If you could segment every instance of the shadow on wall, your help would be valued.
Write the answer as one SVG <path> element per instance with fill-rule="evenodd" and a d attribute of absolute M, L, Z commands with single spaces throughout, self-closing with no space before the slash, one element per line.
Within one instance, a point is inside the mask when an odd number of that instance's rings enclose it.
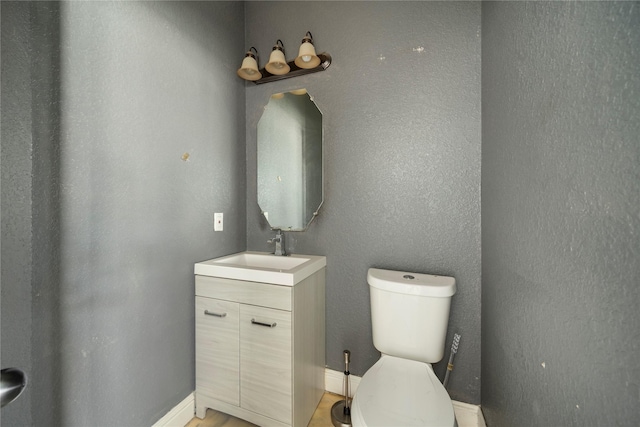
<path fill-rule="evenodd" d="M 61 39 L 60 4 L 52 2 L 32 2 L 32 40 L 33 56 L 32 60 L 33 170 L 33 216 L 32 220 L 33 240 L 33 274 L 32 293 L 33 297 L 31 346 L 33 370 L 30 376 L 32 391 L 32 412 L 34 425 L 62 425 L 64 418 L 63 409 L 64 379 L 60 375 L 62 368 L 62 355 L 60 344 L 62 339 L 61 322 L 60 285 L 61 281 L 60 261 L 61 234 L 60 167 L 61 113 L 60 109 L 61 93 L 61 74 L 60 47 Z"/>
<path fill-rule="evenodd" d="M 17 2 L 2 5 L 2 21 L 12 21 L 13 33 L 3 33 L 2 110 L 3 134 L 3 153 L 11 153 L 7 159 L 28 165 L 28 173 L 12 174 L 9 167 L 16 167 L 2 162 L 2 175 L 9 174 L 3 183 L 2 204 L 14 213 L 16 206 L 22 204 L 26 206 L 18 226 L 3 216 L 3 269 L 2 344 L 9 354 L 16 348 L 23 354 L 11 354 L 12 362 L 18 367 L 26 367 L 28 387 L 18 400 L 2 410 L 2 422 L 6 425 L 62 425 L 63 416 L 61 412 L 64 381 L 59 375 L 61 371 L 60 290 L 60 155 L 60 4 L 51 2 Z M 10 252 L 14 258 L 17 253 L 23 258 L 22 272 L 4 268 Z M 29 296 L 23 299 L 17 297 L 16 289 L 20 289 L 19 294 Z M 19 355 L 21 362 L 13 362 Z M 21 323 L 16 324 L 15 319 L 22 319 Z"/>

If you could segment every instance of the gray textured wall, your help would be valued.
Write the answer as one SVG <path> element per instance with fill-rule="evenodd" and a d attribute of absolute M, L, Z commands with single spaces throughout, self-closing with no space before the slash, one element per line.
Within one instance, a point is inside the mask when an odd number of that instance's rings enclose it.
<path fill-rule="evenodd" d="M 30 7 L 27 3 L 12 3 L 6 2 L 1 5 L 1 25 L 2 33 L 0 53 L 2 66 L 1 79 L 1 166 L 1 279 L 1 368 L 17 367 L 31 374 L 30 344 L 31 336 L 31 305 L 32 255 L 31 204 L 32 148 L 30 130 L 32 125 L 31 104 L 31 68 Z M 13 404 L 2 409 L 1 416 L 5 425 L 31 425 L 31 388 L 27 388 Z M 9 109 L 12 114 L 5 114 Z"/>
<path fill-rule="evenodd" d="M 5 282 L 16 280 L 21 291 L 31 290 L 13 313 L 33 312 L 30 351 L 32 355 L 31 389 L 32 413 L 8 420 L 9 425 L 151 425 L 194 389 L 193 262 L 243 250 L 246 246 L 244 108 L 244 87 L 234 74 L 238 54 L 243 48 L 243 7 L 242 3 L 102 2 L 34 3 L 18 6 L 2 2 L 2 23 L 27 18 L 30 25 L 15 24 L 17 41 L 6 59 L 3 24 L 2 123 L 25 119 L 26 126 L 3 129 L 2 195 L 3 217 L 2 279 L 3 355 L 12 342 L 5 342 L 5 317 L 12 317 L 11 300 L 5 298 Z M 31 218 L 21 218 L 16 232 L 5 241 L 5 206 L 27 210 L 31 199 Z M 33 253 L 32 266 L 5 274 L 5 256 L 15 250 Z M 24 162 L 30 148 L 34 156 L 18 174 L 12 172 L 15 165 L 5 162 L 5 147 L 12 156 Z M 225 212 L 225 232 L 213 233 L 213 212 Z M 5 103 L 7 92 L 19 103 Z M 22 49 L 30 42 L 33 52 Z"/>
<path fill-rule="evenodd" d="M 450 386 L 453 398 L 479 404 L 480 393 L 480 3 L 421 2 L 305 2 L 247 2 L 246 7 L 246 47 L 257 47 L 263 67 L 276 40 L 282 38 L 289 60 L 296 55 L 302 36 L 309 30 L 313 34 L 318 51 L 328 51 L 334 59 L 330 68 L 321 73 L 263 85 L 248 84 L 246 93 L 248 250 L 272 250 L 265 242 L 272 234 L 261 216 L 256 201 L 256 125 L 271 93 L 306 87 L 323 113 L 325 132 L 325 202 L 316 221 L 303 233 L 286 233 L 290 252 L 327 255 L 327 364 L 333 370 L 343 370 L 342 349 L 352 350 L 352 373 L 362 375 L 380 356 L 372 345 L 367 268 L 374 267 L 451 275 L 457 279 L 458 291 L 453 300 L 447 345 L 455 331 L 463 336 Z M 440 362 L 435 371 L 443 377 L 445 364 Z"/>
<path fill-rule="evenodd" d="M 482 79 L 482 241 L 483 263 L 482 312 L 482 407 L 489 426 L 636 426 L 640 424 L 640 309 L 640 142 L 640 9 L 637 2 L 507 3 L 483 3 Z"/>
<path fill-rule="evenodd" d="M 245 249 L 264 250 L 271 233 L 259 214 L 255 193 L 255 127 L 270 93 L 304 87 L 314 95 L 325 119 L 326 197 L 320 216 L 306 233 L 288 233 L 290 251 L 327 255 L 327 363 L 340 371 L 342 348 L 353 350 L 353 373 L 362 374 L 379 357 L 371 343 L 366 269 L 370 266 L 454 275 L 458 281 L 448 336 L 460 331 L 463 337 L 451 385 L 453 398 L 478 404 L 480 397 L 480 4 L 442 3 L 259 2 L 241 3 L 34 3 L 27 5 L 2 2 L 2 363 L 32 367 L 32 389 L 1 415 L 7 424 L 151 424 L 193 389 L 193 335 L 192 262 Z M 640 421 L 638 347 L 639 203 L 639 10 L 633 3 L 501 4 L 483 5 L 483 408 L 489 424 L 635 425 Z M 234 75 L 239 52 L 255 44 L 266 62 L 272 43 L 281 37 L 291 59 L 305 31 L 312 30 L 319 50 L 330 51 L 335 63 L 322 74 L 246 88 L 246 117 L 242 83 Z M 225 211 L 225 233 L 211 233 L 211 213 Z M 34 325 L 31 340 L 19 341 L 27 329 L 13 330 L 19 322 Z M 247 25 L 246 46 L 243 42 L 243 18 Z"/>

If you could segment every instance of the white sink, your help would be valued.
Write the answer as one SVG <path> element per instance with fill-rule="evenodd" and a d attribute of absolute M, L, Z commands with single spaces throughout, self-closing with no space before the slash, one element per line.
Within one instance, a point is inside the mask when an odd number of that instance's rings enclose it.
<path fill-rule="evenodd" d="M 309 260 L 307 257 L 275 256 L 272 254 L 243 252 L 235 255 L 228 256 L 214 260 L 215 263 L 232 264 L 239 266 L 258 268 L 264 268 L 284 270 L 289 270 Z"/>
<path fill-rule="evenodd" d="M 195 264 L 195 274 L 200 275 L 248 281 L 268 283 L 287 286 L 293 286 L 317 271 L 326 266 L 326 257 L 322 256 L 302 255 L 276 256 L 270 253 L 248 251 L 201 262 Z"/>

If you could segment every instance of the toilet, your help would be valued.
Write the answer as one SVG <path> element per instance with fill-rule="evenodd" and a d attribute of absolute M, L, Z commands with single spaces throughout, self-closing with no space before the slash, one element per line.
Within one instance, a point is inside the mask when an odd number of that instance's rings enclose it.
<path fill-rule="evenodd" d="M 451 400 L 446 390 L 434 373 L 431 364 L 440 361 L 443 356 L 451 299 L 456 291 L 455 278 L 370 268 L 368 272 L 367 279 L 370 289 L 371 316 L 374 347 L 381 352 L 381 357 L 362 377 L 351 405 L 351 422 L 354 427 L 434 427 L 439 426 L 453 427 L 457 425 Z"/>

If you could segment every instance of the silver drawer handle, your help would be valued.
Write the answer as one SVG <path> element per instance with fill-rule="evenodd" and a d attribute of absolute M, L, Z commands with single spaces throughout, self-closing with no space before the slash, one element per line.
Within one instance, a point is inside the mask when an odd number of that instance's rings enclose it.
<path fill-rule="evenodd" d="M 205 309 L 204 314 L 207 315 L 222 318 L 226 317 L 227 315 L 227 313 L 219 313 L 211 312 Z"/>
<path fill-rule="evenodd" d="M 270 323 L 266 323 L 254 320 L 256 319 L 252 317 L 251 322 L 253 324 L 268 327 L 272 328 L 276 327 L 277 323 L 276 322 Z"/>

